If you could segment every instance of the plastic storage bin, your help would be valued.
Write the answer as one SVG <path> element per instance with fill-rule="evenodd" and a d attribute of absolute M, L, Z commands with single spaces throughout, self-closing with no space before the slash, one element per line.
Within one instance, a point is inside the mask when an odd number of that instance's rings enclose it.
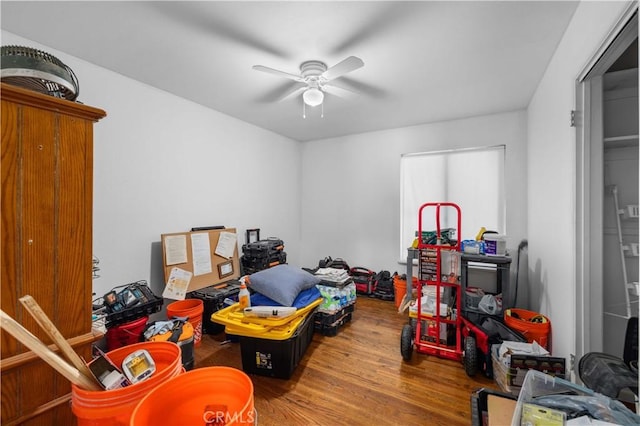
<path fill-rule="evenodd" d="M 506 238 L 504 235 L 494 234 L 490 234 L 484 233 L 483 237 L 485 245 L 485 254 L 487 255 L 506 256 Z"/>
<path fill-rule="evenodd" d="M 581 412 L 589 413 L 593 418 L 615 424 L 624 425 L 635 425 L 640 424 L 640 416 L 634 413 L 618 401 L 597 393 L 587 388 L 570 382 L 564 379 L 554 377 L 536 370 L 529 370 L 525 377 L 512 418 L 511 426 L 520 426 L 523 412 L 528 404 L 534 404 L 543 407 L 553 407 L 557 410 L 561 407 L 571 407 L 574 413 Z"/>
<path fill-rule="evenodd" d="M 248 373 L 272 377 L 288 379 L 294 371 L 312 339 L 314 331 L 314 318 L 317 308 L 324 299 L 320 298 L 305 307 L 297 310 L 296 314 L 283 318 L 271 318 L 245 317 L 238 303 L 214 313 L 211 317 L 212 321 L 223 324 L 228 335 L 233 335 L 240 343 L 243 370 Z"/>
<path fill-rule="evenodd" d="M 306 351 L 313 338 L 314 328 L 314 311 L 304 316 L 302 321 L 295 329 L 291 337 L 284 340 L 277 340 L 260 337 L 239 336 L 241 348 L 242 368 L 247 373 L 285 379 L 290 378 Z"/>
<path fill-rule="evenodd" d="M 337 335 L 340 328 L 344 325 L 351 321 L 353 312 L 355 309 L 355 302 L 352 303 L 332 313 L 323 312 L 319 310 L 315 315 L 314 322 L 314 329 L 321 334 L 327 336 L 333 336 Z"/>

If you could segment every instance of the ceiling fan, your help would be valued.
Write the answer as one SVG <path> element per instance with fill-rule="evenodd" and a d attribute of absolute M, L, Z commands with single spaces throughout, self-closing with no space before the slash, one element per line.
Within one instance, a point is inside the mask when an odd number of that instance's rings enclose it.
<path fill-rule="evenodd" d="M 298 75 L 289 73 L 260 65 L 254 65 L 252 69 L 269 73 L 290 79 L 298 83 L 293 89 L 280 98 L 281 101 L 295 97 L 301 94 L 305 105 L 314 107 L 323 104 L 325 92 L 339 96 L 343 96 L 354 92 L 337 84 L 333 81 L 346 74 L 364 66 L 364 62 L 359 58 L 354 56 L 350 56 L 333 66 L 328 68 L 325 63 L 317 60 L 311 60 L 303 62 L 300 66 L 300 74 Z"/>

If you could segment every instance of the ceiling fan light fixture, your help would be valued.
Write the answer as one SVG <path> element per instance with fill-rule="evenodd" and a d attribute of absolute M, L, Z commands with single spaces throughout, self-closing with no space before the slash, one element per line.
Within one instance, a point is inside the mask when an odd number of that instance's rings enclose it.
<path fill-rule="evenodd" d="M 324 95 L 322 91 L 316 88 L 310 88 L 304 91 L 303 97 L 304 103 L 309 106 L 314 107 L 323 103 Z"/>

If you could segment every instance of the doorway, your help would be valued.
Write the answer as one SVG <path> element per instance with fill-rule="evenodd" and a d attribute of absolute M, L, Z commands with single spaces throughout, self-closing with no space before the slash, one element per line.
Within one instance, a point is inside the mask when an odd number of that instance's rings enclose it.
<path fill-rule="evenodd" d="M 627 12 L 598 56 L 577 82 L 577 142 L 576 187 L 577 191 L 576 232 L 577 273 L 576 294 L 576 361 L 589 352 L 603 352 L 622 357 L 627 320 L 639 314 L 638 292 L 638 213 L 639 183 L 638 154 L 638 28 L 637 5 L 633 5 Z"/>

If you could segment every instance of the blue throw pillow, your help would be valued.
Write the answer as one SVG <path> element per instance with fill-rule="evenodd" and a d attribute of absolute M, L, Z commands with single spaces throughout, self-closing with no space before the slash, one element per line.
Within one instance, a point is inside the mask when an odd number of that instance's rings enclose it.
<path fill-rule="evenodd" d="M 293 306 L 293 302 L 301 291 L 311 288 L 320 283 L 320 279 L 316 276 L 300 268 L 285 264 L 281 264 L 249 275 L 248 284 L 250 288 L 257 292 L 262 294 L 283 306 Z"/>
<path fill-rule="evenodd" d="M 292 303 L 292 307 L 299 309 L 304 308 L 319 299 L 322 295 L 317 286 L 301 291 Z M 280 304 L 267 297 L 260 293 L 256 292 L 251 295 L 251 306 L 281 306 Z"/>

